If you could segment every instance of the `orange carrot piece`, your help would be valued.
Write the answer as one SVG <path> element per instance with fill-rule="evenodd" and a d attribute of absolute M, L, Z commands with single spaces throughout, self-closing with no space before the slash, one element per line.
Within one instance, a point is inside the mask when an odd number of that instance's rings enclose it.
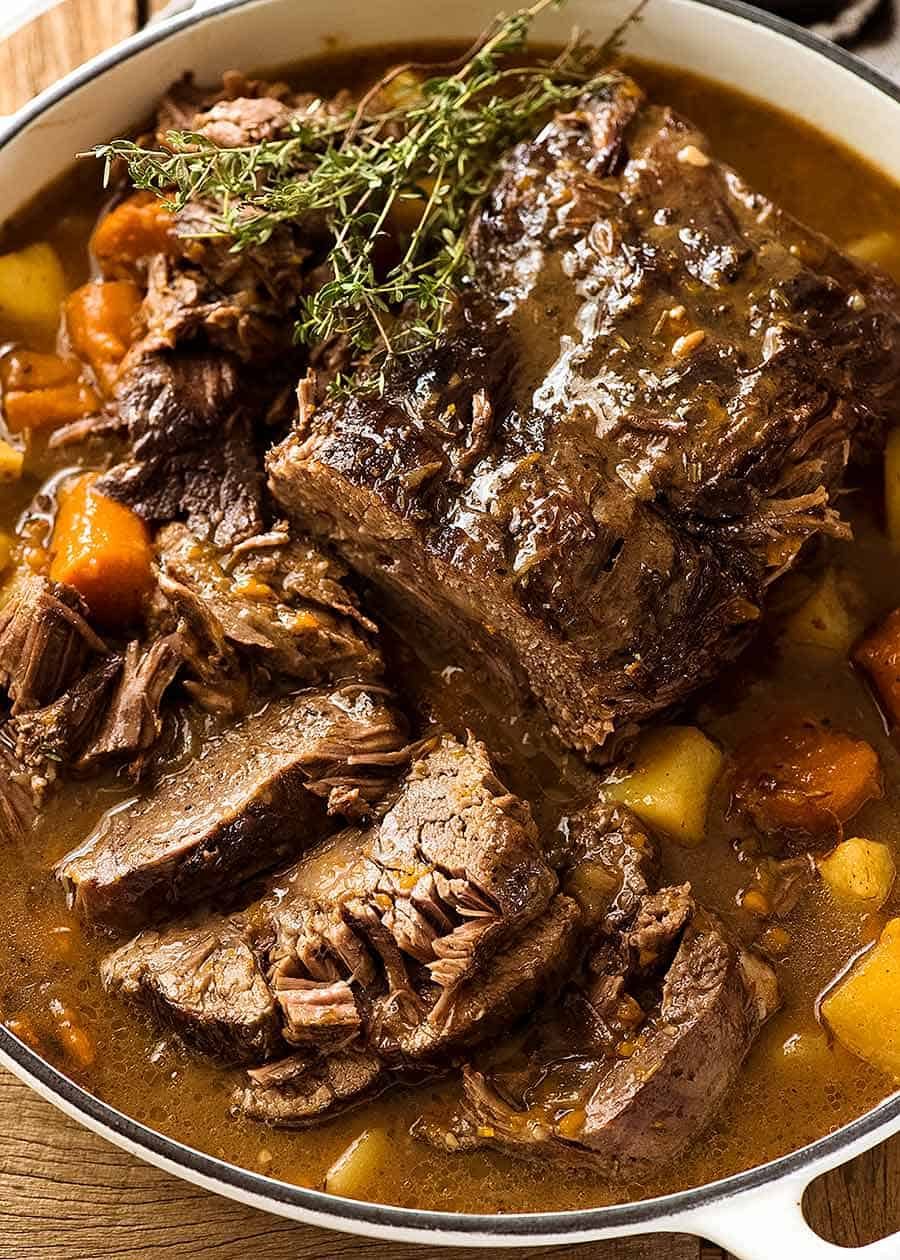
<path fill-rule="evenodd" d="M 52 541 L 50 575 L 55 580 L 75 587 L 84 598 L 93 617 L 103 626 L 113 629 L 131 624 L 139 618 L 144 597 L 152 583 L 150 537 L 145 523 L 128 508 L 104 496 L 95 489 L 96 474 L 85 474 L 62 492 Z"/>
<path fill-rule="evenodd" d="M 835 834 L 868 800 L 883 796 L 882 776 L 877 752 L 866 742 L 810 719 L 788 721 L 751 739 L 736 755 L 736 771 L 733 783 L 733 802 L 751 817 L 756 826 L 765 833 L 792 832 L 815 836 Z"/>
<path fill-rule="evenodd" d="M 105 276 L 133 275 L 138 271 L 140 262 L 153 254 L 173 252 L 176 241 L 173 216 L 156 196 L 149 192 L 138 192 L 115 207 L 97 225 L 91 239 L 91 248 Z"/>
<path fill-rule="evenodd" d="M 3 358 L 0 371 L 5 389 L 25 391 L 50 388 L 77 380 L 82 367 L 75 359 L 65 359 L 55 354 L 15 349 Z"/>
<path fill-rule="evenodd" d="M 11 433 L 20 434 L 26 429 L 37 430 L 51 429 L 97 412 L 100 408 L 99 398 L 89 384 L 81 378 L 81 364 L 75 359 L 64 359 L 57 355 L 28 351 L 14 351 L 4 357 L 0 366 L 0 379 L 4 389 L 3 403 L 6 422 Z"/>
<path fill-rule="evenodd" d="M 90 365 L 102 390 L 107 393 L 111 391 L 123 358 L 139 332 L 138 312 L 141 302 L 141 295 L 136 285 L 128 280 L 91 282 L 74 291 L 66 301 L 65 316 L 70 342 L 75 353 Z"/>
<path fill-rule="evenodd" d="M 900 724 L 900 608 L 892 612 L 876 627 L 863 638 L 853 652 L 853 660 L 863 669 L 870 679 L 883 709 L 892 724 Z"/>

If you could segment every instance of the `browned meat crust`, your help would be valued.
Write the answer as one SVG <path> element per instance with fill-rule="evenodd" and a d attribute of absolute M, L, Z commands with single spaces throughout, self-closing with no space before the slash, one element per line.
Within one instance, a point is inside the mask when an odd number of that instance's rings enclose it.
<path fill-rule="evenodd" d="M 278 500 L 301 522 L 334 538 L 346 559 L 417 615 L 458 630 L 463 644 L 542 701 L 565 740 L 592 755 L 607 756 L 610 739 L 683 698 L 744 646 L 759 623 L 768 584 L 791 564 L 805 540 L 818 532 L 845 533 L 832 502 L 850 449 L 876 437 L 900 405 L 900 298 L 891 281 L 843 258 L 828 242 L 802 229 L 710 155 L 706 137 L 671 111 L 647 105 L 635 85 L 623 78 L 513 151 L 471 233 L 476 275 L 444 345 L 390 371 L 385 397 L 358 397 L 319 410 L 269 458 L 270 482 Z"/>
<path fill-rule="evenodd" d="M 193 351 L 145 353 L 139 346 L 134 353 L 134 365 L 125 367 L 117 396 L 118 412 L 126 428 L 130 449 L 129 463 L 116 466 L 96 483 L 101 492 L 128 505 L 147 521 L 157 523 L 181 518 L 197 533 L 223 546 L 263 529 L 261 469 L 252 430 L 251 413 L 243 396 L 234 361 L 219 353 Z"/>

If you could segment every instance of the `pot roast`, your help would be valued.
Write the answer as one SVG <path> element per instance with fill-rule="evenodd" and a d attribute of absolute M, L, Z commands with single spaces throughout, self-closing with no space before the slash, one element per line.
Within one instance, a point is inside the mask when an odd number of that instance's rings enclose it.
<path fill-rule="evenodd" d="M 900 293 L 894 283 L 796 222 L 716 157 L 702 132 L 620 73 L 504 154 L 466 230 L 471 264 L 438 342 L 388 361 L 382 389 L 328 390 L 354 363 L 344 335 L 302 348 L 292 333 L 302 302 L 333 281 L 324 213 L 278 223 L 242 251 L 211 231 L 211 206 L 195 196 L 173 216 L 168 244 L 131 259 L 94 258 L 103 274 L 137 285 L 135 334 L 85 438 L 106 440 L 97 492 L 129 508 L 146 527 L 149 577 L 139 620 L 118 632 L 100 623 L 76 587 L 24 566 L 0 592 L 0 837 L 13 853 L 27 850 L 64 782 L 114 793 L 48 862 L 93 951 L 105 994 L 126 1004 L 179 1066 L 198 1056 L 224 1081 L 237 1126 L 306 1130 L 384 1094 L 415 1099 L 410 1132 L 423 1161 L 482 1151 L 634 1185 L 682 1159 L 709 1128 L 782 997 L 776 962 L 791 946 L 785 921 L 819 875 L 816 861 L 795 851 L 820 832 L 829 842 L 892 778 L 868 739 L 835 732 L 819 713 L 778 724 L 768 715 L 717 781 L 732 856 L 754 879 L 721 906 L 648 806 L 654 792 L 620 795 L 637 766 L 641 729 L 718 677 L 770 620 L 773 584 L 823 543 L 851 538 L 840 499 L 848 466 L 865 469 L 900 410 Z M 302 137 L 305 120 L 345 120 L 348 103 L 230 74 L 212 95 L 183 80 L 161 104 L 152 139 L 162 146 L 170 126 L 227 151 Z M 818 783 L 826 736 L 836 779 L 847 747 L 864 763 L 864 783 L 842 812 Z M 870 639 L 866 667 L 883 689 L 900 649 Z M 787 827 L 784 802 L 819 825 Z M 797 773 L 795 727 L 809 735 Z"/>

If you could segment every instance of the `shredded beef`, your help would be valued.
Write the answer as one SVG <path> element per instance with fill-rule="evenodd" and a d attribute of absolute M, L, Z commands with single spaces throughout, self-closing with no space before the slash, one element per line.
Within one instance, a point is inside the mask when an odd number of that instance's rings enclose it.
<path fill-rule="evenodd" d="M 105 645 L 87 622 L 88 610 L 80 595 L 73 588 L 36 575 L 18 576 L 5 593 L 0 612 L 0 684 L 7 692 L 14 715 L 41 707 L 55 700 L 80 673 L 92 652 L 105 652 Z"/>
<path fill-rule="evenodd" d="M 116 400 L 128 431 L 130 460 L 111 469 L 98 481 L 97 490 L 130 506 L 146 520 L 156 523 L 181 519 L 198 535 L 223 546 L 263 530 L 262 479 L 248 412 L 234 364 L 226 356 L 201 351 L 172 354 L 161 352 L 142 357 L 123 371 Z"/>
<path fill-rule="evenodd" d="M 404 725 L 384 697 L 350 686 L 337 690 L 276 699 L 226 729 L 180 771 L 164 777 L 127 807 L 107 813 L 81 847 L 63 859 L 57 870 L 76 908 L 89 918 L 128 927 L 232 887 L 236 881 L 272 867 L 313 844 L 334 827 L 328 809 L 346 809 L 357 817 L 382 796 L 406 754 Z"/>

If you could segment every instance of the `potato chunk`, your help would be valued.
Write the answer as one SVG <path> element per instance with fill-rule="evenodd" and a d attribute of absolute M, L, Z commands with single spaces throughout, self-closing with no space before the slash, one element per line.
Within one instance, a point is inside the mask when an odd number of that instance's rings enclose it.
<path fill-rule="evenodd" d="M 4 531 L 0 531 L 0 580 L 4 577 L 8 571 L 12 566 L 15 542 L 14 537 Z"/>
<path fill-rule="evenodd" d="M 829 569 L 822 578 L 818 586 L 800 607 L 794 612 L 785 625 L 785 637 L 792 642 L 821 648 L 839 654 L 844 654 L 848 652 L 862 627 L 850 608 L 837 576 L 833 569 Z"/>
<path fill-rule="evenodd" d="M 625 775 L 603 786 L 607 799 L 628 805 L 649 826 L 657 828 L 683 844 L 692 847 L 702 842 L 705 836 L 707 810 L 711 790 L 720 772 L 723 759 L 721 751 L 698 728 L 687 726 L 670 726 L 649 732 L 640 742 L 629 764 Z"/>
<path fill-rule="evenodd" d="M 733 803 L 751 818 L 763 833 L 794 832 L 816 837 L 833 834 L 869 800 L 884 795 L 878 755 L 868 743 L 810 719 L 789 720 L 748 740 L 735 755 L 736 768 L 733 783 Z"/>
<path fill-rule="evenodd" d="M 838 844 L 828 855 L 818 861 L 818 869 L 835 900 L 847 908 L 870 912 L 880 909 L 890 894 L 896 874 L 894 859 L 887 844 L 855 837 Z"/>
<path fill-rule="evenodd" d="M 374 1128 L 363 1131 L 338 1158 L 328 1171 L 325 1178 L 325 1190 L 330 1193 L 350 1198 L 365 1198 L 371 1195 L 379 1173 L 395 1156 L 390 1139 L 384 1129 Z"/>
<path fill-rule="evenodd" d="M 845 1047 L 895 1079 L 900 1080 L 900 917 L 888 921 L 878 941 L 852 968 L 848 974 L 822 1002 L 821 1012 L 832 1032 Z"/>
<path fill-rule="evenodd" d="M 62 265 L 54 249 L 48 243 L 36 243 L 16 252 L 0 255 L 0 324 L 6 330 L 43 333 L 46 337 L 54 334 L 59 322 L 61 305 L 65 296 L 66 287 Z"/>
<path fill-rule="evenodd" d="M 864 671 L 870 679 L 882 708 L 892 724 L 900 723 L 900 608 L 892 612 L 859 643 L 853 653 L 853 659 Z"/>

